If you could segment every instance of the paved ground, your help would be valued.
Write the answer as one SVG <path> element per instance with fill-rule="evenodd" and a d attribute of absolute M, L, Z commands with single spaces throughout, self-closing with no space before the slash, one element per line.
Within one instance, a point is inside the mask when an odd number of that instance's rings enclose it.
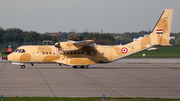
<path fill-rule="evenodd" d="M 173 98 L 180 98 L 180 65 L 177 59 L 138 59 L 134 60 L 130 59 L 126 59 L 118 61 L 107 64 L 99 64 L 93 65 L 88 69 L 74 69 L 70 66 L 61 66 L 61 67 L 57 64 L 34 64 L 36 66 L 26 65 L 26 69 L 22 69 L 17 65 L 13 65 L 9 63 L 3 62 L 0 63 L 0 95 L 9 96 L 48 96 L 52 97 L 56 96 L 61 97 L 98 97 L 104 95 L 111 97 L 150 97 Z"/>

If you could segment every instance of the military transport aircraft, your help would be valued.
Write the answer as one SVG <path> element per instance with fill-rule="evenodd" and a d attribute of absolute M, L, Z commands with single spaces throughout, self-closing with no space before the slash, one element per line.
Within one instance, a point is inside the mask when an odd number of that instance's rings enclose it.
<path fill-rule="evenodd" d="M 18 47 L 15 51 L 8 55 L 8 56 L 7 60 L 12 62 L 12 64 L 16 64 L 20 65 L 23 70 L 25 68 L 25 64 L 28 63 L 32 65 L 33 67 L 34 63 L 59 63 L 59 65 L 64 64 L 73 66 L 73 68 L 88 68 L 90 64 L 101 63 L 105 63 L 112 62 L 114 61 L 133 54 L 147 49 L 159 46 L 169 46 L 169 40 L 171 25 L 172 19 L 173 9 L 165 9 L 154 28 L 151 34 L 148 36 L 136 41 L 129 43 L 125 45 L 110 45 L 112 46 L 104 45 L 98 45 L 92 40 L 76 41 L 58 42 L 54 45 L 34 45 L 22 46 Z"/>

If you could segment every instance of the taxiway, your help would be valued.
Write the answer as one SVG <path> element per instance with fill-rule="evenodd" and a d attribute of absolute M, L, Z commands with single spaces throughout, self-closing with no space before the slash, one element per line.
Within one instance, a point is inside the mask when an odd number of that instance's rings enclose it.
<path fill-rule="evenodd" d="M 98 64 L 92 65 L 87 69 L 75 69 L 70 66 L 60 66 L 57 64 L 36 64 L 33 66 L 27 64 L 25 69 L 21 69 L 19 65 L 13 65 L 7 62 L 0 63 L 0 94 L 8 97 L 13 96 L 32 96 L 63 97 L 101 97 L 104 93 L 106 97 L 149 97 L 172 98 L 180 98 L 180 64 L 179 59 L 124 59 L 114 62 L 106 64 Z"/>

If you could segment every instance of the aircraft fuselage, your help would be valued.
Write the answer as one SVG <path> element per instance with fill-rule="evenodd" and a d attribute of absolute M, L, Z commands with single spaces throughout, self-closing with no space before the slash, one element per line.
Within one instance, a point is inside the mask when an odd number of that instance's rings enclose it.
<path fill-rule="evenodd" d="M 132 46 L 123 45 L 107 46 L 98 45 L 94 46 L 87 46 L 77 50 L 69 51 L 64 51 L 60 50 L 52 45 L 53 46 L 40 45 L 36 45 L 38 46 L 22 46 L 18 48 L 12 53 L 8 56 L 8 60 L 13 62 L 26 63 L 34 63 L 53 62 L 60 63 L 68 65 L 89 65 L 101 62 L 109 62 L 114 61 L 118 59 L 124 57 L 122 56 L 130 55 L 130 54 L 139 50 L 145 49 L 149 46 L 143 45 L 143 48 L 142 45 Z M 24 50 L 24 52 L 21 51 Z"/>

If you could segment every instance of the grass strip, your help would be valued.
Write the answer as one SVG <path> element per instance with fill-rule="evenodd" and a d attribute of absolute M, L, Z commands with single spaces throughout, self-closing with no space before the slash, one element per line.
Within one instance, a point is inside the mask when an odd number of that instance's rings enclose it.
<path fill-rule="evenodd" d="M 102 101 L 102 97 L 73 97 L 75 98 L 67 97 L 4 97 L 3 101 Z M 105 100 L 103 101 L 178 101 L 178 100 L 180 101 L 180 99 L 176 99 L 164 98 L 146 98 L 136 97 L 138 98 L 124 97 L 113 98 L 111 97 L 105 97 Z"/>
<path fill-rule="evenodd" d="M 175 57 L 173 58 L 178 58 L 179 57 L 180 59 L 180 46 L 167 46 L 163 47 L 158 47 L 158 50 L 157 51 L 153 50 L 155 51 L 151 51 L 145 50 L 140 52 L 132 55 L 127 58 L 134 57 L 143 57 L 143 54 L 145 54 L 145 57 L 150 58 L 155 57 L 170 58 L 168 57 L 172 58 Z"/>

